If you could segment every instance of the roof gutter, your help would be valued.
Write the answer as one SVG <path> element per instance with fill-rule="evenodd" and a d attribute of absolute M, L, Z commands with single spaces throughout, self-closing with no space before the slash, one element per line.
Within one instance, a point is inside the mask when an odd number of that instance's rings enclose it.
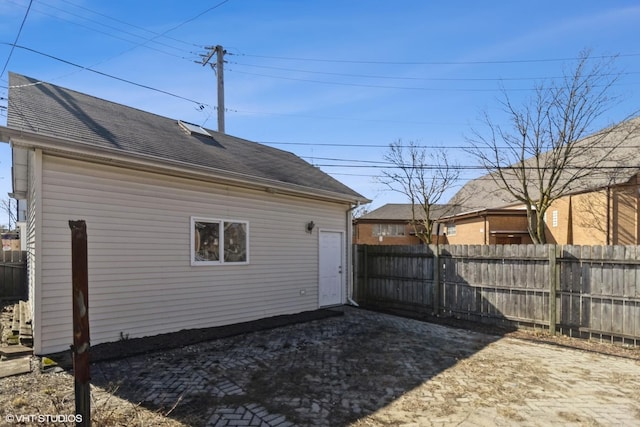
<path fill-rule="evenodd" d="M 239 173 L 230 172 L 215 168 L 205 167 L 145 154 L 126 152 L 93 144 L 44 135 L 32 132 L 13 129 L 0 125 L 0 141 L 8 141 L 12 146 L 41 149 L 46 153 L 51 153 L 70 158 L 99 161 L 104 163 L 127 166 L 138 169 L 148 171 L 167 173 L 177 177 L 190 177 L 212 182 L 221 183 L 254 189 L 259 189 L 272 193 L 296 196 L 302 196 L 322 200 L 347 203 L 370 203 L 365 197 L 333 192 Z"/>

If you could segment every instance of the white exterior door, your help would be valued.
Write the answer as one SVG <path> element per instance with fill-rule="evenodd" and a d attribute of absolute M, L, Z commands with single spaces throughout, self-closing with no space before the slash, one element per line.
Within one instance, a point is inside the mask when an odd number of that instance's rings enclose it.
<path fill-rule="evenodd" d="M 320 231 L 319 238 L 319 306 L 337 305 L 342 303 L 343 287 L 343 234 L 340 232 L 324 231 Z"/>

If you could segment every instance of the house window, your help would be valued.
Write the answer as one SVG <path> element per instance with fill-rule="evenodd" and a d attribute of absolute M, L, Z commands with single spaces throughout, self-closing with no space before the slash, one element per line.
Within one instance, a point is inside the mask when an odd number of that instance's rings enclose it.
<path fill-rule="evenodd" d="M 405 236 L 405 224 L 373 224 L 373 236 Z"/>
<path fill-rule="evenodd" d="M 557 227 L 558 225 L 558 211 L 556 210 L 555 209 L 552 213 L 552 227 Z"/>
<path fill-rule="evenodd" d="M 247 264 L 249 260 L 248 255 L 248 243 L 249 225 L 247 221 L 224 220 L 191 217 L 191 238 L 192 244 L 191 265 Z"/>
<path fill-rule="evenodd" d="M 455 236 L 456 234 L 456 225 L 454 224 L 448 224 L 446 228 L 446 234 L 449 236 Z"/>

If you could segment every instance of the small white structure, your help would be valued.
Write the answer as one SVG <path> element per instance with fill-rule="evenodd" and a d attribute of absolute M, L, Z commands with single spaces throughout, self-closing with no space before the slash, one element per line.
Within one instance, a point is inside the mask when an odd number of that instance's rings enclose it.
<path fill-rule="evenodd" d="M 291 153 L 121 105 L 11 73 L 7 127 L 0 128 L 0 140 L 12 143 L 14 196 L 27 202 L 27 241 L 29 276 L 29 301 L 33 312 L 34 353 L 43 354 L 67 350 L 72 341 L 71 260 L 69 220 L 86 220 L 88 233 L 89 273 L 89 313 L 92 344 L 119 340 L 121 336 L 141 337 L 185 329 L 218 326 L 346 303 L 350 290 L 351 208 L 370 201 Z"/>

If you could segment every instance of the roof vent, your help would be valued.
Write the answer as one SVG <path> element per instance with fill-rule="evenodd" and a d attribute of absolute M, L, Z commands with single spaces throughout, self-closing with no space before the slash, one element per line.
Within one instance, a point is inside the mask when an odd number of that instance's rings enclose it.
<path fill-rule="evenodd" d="M 212 135 L 205 130 L 205 129 L 198 125 L 183 121 L 179 120 L 178 123 L 185 131 L 192 135 L 196 134 L 197 135 L 201 135 L 206 136 L 212 138 Z"/>

